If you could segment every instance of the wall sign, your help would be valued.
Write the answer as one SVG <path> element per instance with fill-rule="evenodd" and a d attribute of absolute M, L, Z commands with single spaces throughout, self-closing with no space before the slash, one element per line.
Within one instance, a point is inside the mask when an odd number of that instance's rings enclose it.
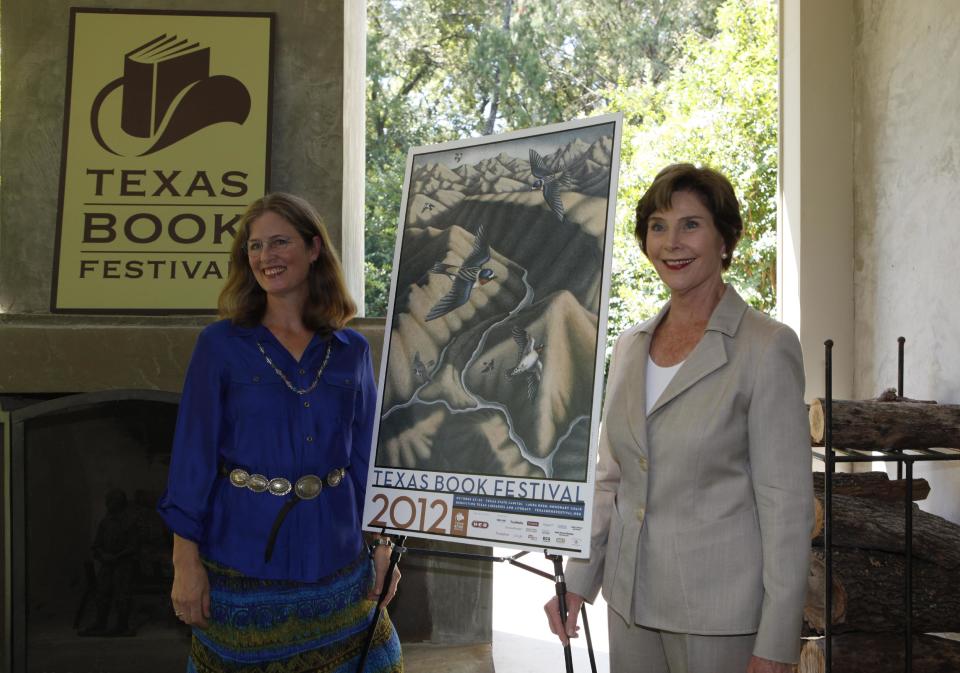
<path fill-rule="evenodd" d="M 54 312 L 101 313 L 211 313 L 228 270 L 229 250 L 244 206 L 268 190 L 271 93 L 272 14 L 265 13 L 228 13 L 103 10 L 73 8 L 71 20 L 57 240 L 51 307 Z"/>

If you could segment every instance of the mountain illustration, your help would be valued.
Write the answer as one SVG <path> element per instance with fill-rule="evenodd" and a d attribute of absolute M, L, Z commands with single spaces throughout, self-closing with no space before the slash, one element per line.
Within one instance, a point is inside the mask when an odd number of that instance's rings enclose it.
<path fill-rule="evenodd" d="M 380 465 L 432 470 L 576 480 L 586 479 L 603 267 L 613 140 L 604 135 L 588 143 L 578 137 L 547 154 L 529 154 L 528 147 L 514 140 L 513 149 L 453 168 L 439 163 L 415 162 L 411 172 L 400 257 L 394 288 L 394 310 L 384 388 L 377 461 Z M 563 174 L 550 203 L 537 176 Z M 539 161 L 535 177 L 530 161 Z"/>
<path fill-rule="evenodd" d="M 472 363 L 465 375 L 468 388 L 487 400 L 497 402 L 510 409 L 514 423 L 527 448 L 537 457 L 545 458 L 555 449 L 561 434 L 565 433 L 575 419 L 591 413 L 592 387 L 582 382 L 592 381 L 596 350 L 597 317 L 581 307 L 571 293 L 559 292 L 519 313 L 513 320 L 491 331 L 486 348 Z M 520 327 L 544 346 L 540 356 L 542 372 L 537 394 L 533 399 L 529 398 L 526 383 L 519 375 L 509 379 L 503 372 L 517 362 L 517 348 L 511 336 L 512 327 Z M 493 372 L 482 373 L 482 363 L 491 359 L 499 363 Z"/>
<path fill-rule="evenodd" d="M 491 414 L 504 417 L 503 432 L 494 449 L 477 450 L 486 457 L 473 456 L 472 461 L 511 466 L 510 475 L 527 475 L 539 470 L 556 479 L 585 479 L 586 459 L 582 443 L 564 455 L 562 438 L 583 425 L 589 431 L 593 387 L 581 383 L 592 380 L 596 352 L 597 317 L 584 310 L 569 293 L 559 293 L 518 313 L 512 320 L 495 325 L 477 324 L 451 345 L 433 376 L 420 390 L 417 404 L 392 410 L 383 421 L 390 424 L 389 436 L 397 438 L 394 455 L 400 455 L 402 442 L 420 446 L 444 446 L 435 436 L 442 431 L 458 436 L 469 436 L 478 424 L 487 424 L 481 434 L 499 436 L 490 420 Z M 536 395 L 531 400 L 527 379 L 523 374 L 509 378 L 505 374 L 517 364 L 517 344 L 512 336 L 513 328 L 525 330 L 544 345 Z M 428 470 L 446 469 L 438 466 L 448 459 L 436 451 L 417 450 L 403 450 L 403 467 Z M 411 343 L 407 324 L 391 335 L 391 355 L 423 347 L 425 342 Z M 398 386 L 391 369 L 385 400 L 396 400 Z M 481 351 L 473 345 L 485 331 L 488 336 Z M 524 457 L 517 442 L 509 436 L 511 427 L 529 457 Z M 436 422 L 425 423 L 421 413 L 427 414 Z M 583 428 L 573 437 L 582 439 Z M 426 351 L 433 358 L 436 351 Z"/>
<path fill-rule="evenodd" d="M 443 189 L 456 189 L 466 196 L 506 192 L 531 189 L 534 180 L 528 159 L 515 157 L 501 151 L 497 156 L 486 158 L 472 165 L 461 165 L 453 170 L 442 164 L 416 164 L 412 170 L 410 181 L 411 202 L 416 195 L 421 194 L 434 198 L 434 192 Z M 544 158 L 547 168 L 553 172 L 564 170 L 578 183 L 572 191 L 595 196 L 605 196 L 612 156 L 612 137 L 604 136 L 589 144 L 577 138 Z M 509 180 L 498 183 L 502 177 Z"/>
<path fill-rule="evenodd" d="M 384 460 L 384 464 L 411 469 L 494 474 L 518 477 L 541 478 L 546 476 L 544 471 L 523 458 L 518 446 L 510 437 L 509 428 L 502 415 L 490 410 L 480 410 L 470 414 L 470 423 L 452 422 L 456 417 L 441 405 L 419 405 L 402 409 L 384 419 L 381 424 L 381 434 L 389 437 L 378 450 L 378 457 Z"/>
<path fill-rule="evenodd" d="M 497 276 L 494 280 L 472 292 L 466 304 L 437 320 L 427 321 L 425 317 L 450 288 L 452 281 L 445 276 L 429 272 L 437 262 L 457 265 L 469 255 L 474 241 L 474 236 L 456 225 L 447 230 L 412 230 L 409 240 L 405 239 L 401 257 L 403 261 L 398 277 L 398 287 L 407 289 L 397 294 L 394 323 L 391 332 L 391 361 L 397 353 L 397 360 L 411 366 L 389 366 L 384 389 L 384 409 L 408 400 L 415 390 L 428 381 L 418 378 L 412 366 L 414 352 L 420 352 L 424 361 L 434 360 L 438 370 L 444 363 L 439 356 L 445 345 L 450 344 L 454 335 L 477 324 L 484 324 L 516 307 L 528 292 L 522 281 L 522 270 L 492 248 L 489 266 Z"/>

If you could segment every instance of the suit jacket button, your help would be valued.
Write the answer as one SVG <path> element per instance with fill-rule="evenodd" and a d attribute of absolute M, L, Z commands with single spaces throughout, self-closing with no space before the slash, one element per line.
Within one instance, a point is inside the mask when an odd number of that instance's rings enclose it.
<path fill-rule="evenodd" d="M 636 511 L 636 515 L 638 520 L 642 522 L 644 520 L 645 514 L 645 508 L 643 507 L 639 507 Z"/>

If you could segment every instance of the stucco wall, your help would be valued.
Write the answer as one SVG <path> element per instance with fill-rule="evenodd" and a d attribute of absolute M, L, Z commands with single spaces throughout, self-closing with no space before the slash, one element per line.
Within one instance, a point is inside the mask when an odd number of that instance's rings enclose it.
<path fill-rule="evenodd" d="M 873 398 L 883 389 L 897 385 L 897 336 L 906 337 L 905 395 L 960 405 L 960 166 L 960 4 L 943 0 L 856 0 L 855 5 L 855 51 L 854 62 L 855 100 L 854 184 L 855 204 L 855 395 Z M 931 497 L 921 506 L 960 523 L 960 463 L 918 468 L 917 473 L 930 479 Z"/>

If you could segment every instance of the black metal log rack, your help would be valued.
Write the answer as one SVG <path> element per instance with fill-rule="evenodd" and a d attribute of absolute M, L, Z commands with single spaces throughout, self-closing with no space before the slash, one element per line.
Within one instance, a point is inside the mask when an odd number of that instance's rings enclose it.
<path fill-rule="evenodd" d="M 897 479 L 906 478 L 906 489 L 904 499 L 905 521 L 905 546 L 904 602 L 905 612 L 904 645 L 904 664 L 906 673 L 912 673 L 912 614 L 913 580 L 912 576 L 913 536 L 913 476 L 914 464 L 919 462 L 960 460 L 960 449 L 950 448 L 885 449 L 863 450 L 836 448 L 832 446 L 832 354 L 833 340 L 824 341 L 825 351 L 825 384 L 824 407 L 825 433 L 823 451 L 813 448 L 813 456 L 825 464 L 824 495 L 824 552 L 826 576 L 825 580 L 824 623 L 824 673 L 832 673 L 832 619 L 833 599 L 832 516 L 833 512 L 832 480 L 837 463 L 895 462 L 897 466 Z M 901 399 L 904 395 L 904 352 L 905 338 L 901 336 L 898 340 L 898 360 L 897 393 Z"/>

